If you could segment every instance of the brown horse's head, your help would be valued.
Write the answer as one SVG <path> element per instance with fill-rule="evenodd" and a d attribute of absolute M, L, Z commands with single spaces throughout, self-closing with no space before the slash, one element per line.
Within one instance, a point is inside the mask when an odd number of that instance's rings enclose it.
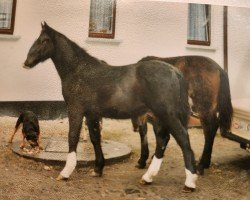
<path fill-rule="evenodd" d="M 29 51 L 23 67 L 28 69 L 33 67 L 39 63 L 44 61 L 52 56 L 54 51 L 54 46 L 52 40 L 51 34 L 51 29 L 44 21 L 44 25 L 42 22 L 41 27 L 42 25 L 42 30 L 39 37 L 38 38 L 31 47 Z"/>

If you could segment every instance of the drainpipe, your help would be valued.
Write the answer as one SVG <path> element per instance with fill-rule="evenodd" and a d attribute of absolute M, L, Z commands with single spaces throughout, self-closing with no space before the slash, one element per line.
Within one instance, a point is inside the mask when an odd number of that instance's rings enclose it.
<path fill-rule="evenodd" d="M 227 73 L 228 71 L 228 7 L 226 6 L 224 6 L 223 11 L 223 28 L 224 44 L 224 69 Z"/>

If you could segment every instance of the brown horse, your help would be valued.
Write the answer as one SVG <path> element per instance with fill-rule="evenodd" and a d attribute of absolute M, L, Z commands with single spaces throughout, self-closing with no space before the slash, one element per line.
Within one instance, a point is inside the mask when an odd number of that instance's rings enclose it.
<path fill-rule="evenodd" d="M 209 58 L 201 56 L 185 56 L 165 58 L 150 56 L 142 59 L 141 61 L 158 60 L 168 63 L 176 67 L 183 72 L 185 78 L 188 83 L 188 93 L 193 102 L 193 108 L 199 115 L 204 132 L 205 138 L 205 144 L 202 156 L 198 166 L 198 170 L 200 174 L 203 174 L 205 168 L 209 168 L 211 160 L 212 149 L 215 136 L 218 128 L 220 127 L 220 131 L 222 135 L 231 134 L 229 131 L 231 126 L 232 115 L 233 111 L 231 101 L 229 82 L 227 74 L 216 62 Z M 147 141 L 146 137 L 147 125 L 146 123 L 148 118 L 153 119 L 151 114 L 147 113 L 147 114 L 137 119 L 132 119 L 135 130 L 138 126 L 142 144 L 141 156 L 138 162 L 138 168 L 144 168 L 149 154 Z"/>

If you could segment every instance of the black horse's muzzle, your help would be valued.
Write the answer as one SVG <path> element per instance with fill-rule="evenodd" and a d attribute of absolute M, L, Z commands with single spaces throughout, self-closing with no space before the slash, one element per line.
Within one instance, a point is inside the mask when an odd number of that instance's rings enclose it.
<path fill-rule="evenodd" d="M 32 68 L 28 66 L 26 66 L 28 65 L 23 64 L 23 68 L 28 69 Z"/>
<path fill-rule="evenodd" d="M 32 59 L 26 59 L 23 65 L 23 68 L 28 69 L 30 69 L 36 65 L 32 63 L 34 63 L 34 62 L 30 60 Z"/>

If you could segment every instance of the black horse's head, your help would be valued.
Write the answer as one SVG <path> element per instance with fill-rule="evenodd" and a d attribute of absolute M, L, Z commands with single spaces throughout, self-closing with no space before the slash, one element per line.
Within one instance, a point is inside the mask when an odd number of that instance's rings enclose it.
<path fill-rule="evenodd" d="M 44 25 L 43 23 L 41 24 L 42 28 L 42 30 L 39 37 L 34 43 L 30 49 L 27 56 L 26 60 L 23 67 L 28 69 L 33 67 L 39 63 L 44 61 L 52 56 L 54 51 L 54 47 L 51 35 L 51 30 L 52 30 L 44 21 Z"/>

